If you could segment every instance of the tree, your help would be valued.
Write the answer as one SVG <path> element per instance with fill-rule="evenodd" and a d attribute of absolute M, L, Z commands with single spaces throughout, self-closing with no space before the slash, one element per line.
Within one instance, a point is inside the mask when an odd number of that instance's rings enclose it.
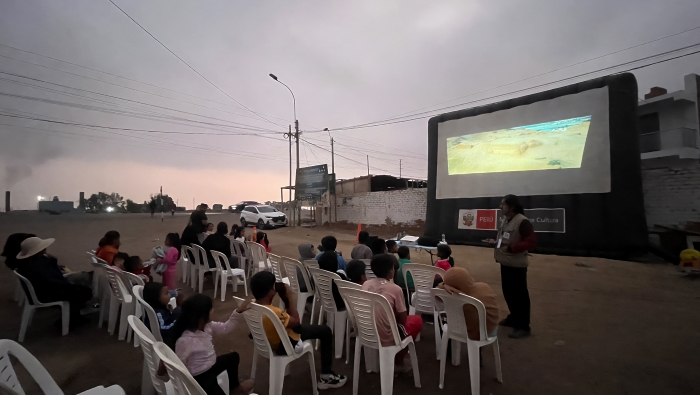
<path fill-rule="evenodd" d="M 126 204 L 126 211 L 130 213 L 142 213 L 143 211 L 143 205 L 136 203 L 133 201 L 129 199 L 127 199 Z"/>
<path fill-rule="evenodd" d="M 126 202 L 124 202 L 123 197 L 117 193 L 107 194 L 103 192 L 99 192 L 96 194 L 92 194 L 89 198 L 85 200 L 85 210 L 90 213 L 111 212 L 111 211 L 118 212 L 126 212 Z"/>

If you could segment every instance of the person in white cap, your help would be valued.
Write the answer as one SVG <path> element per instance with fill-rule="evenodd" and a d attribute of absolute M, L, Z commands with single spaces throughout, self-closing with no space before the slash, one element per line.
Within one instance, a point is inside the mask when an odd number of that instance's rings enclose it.
<path fill-rule="evenodd" d="M 72 284 L 65 279 L 57 263 L 57 259 L 46 254 L 46 249 L 55 242 L 54 238 L 43 239 L 36 237 L 29 237 L 21 243 L 21 250 L 17 257 L 21 262 L 17 269 L 18 273 L 30 281 L 40 302 L 45 303 L 59 301 L 69 301 L 71 315 L 70 326 L 74 327 L 88 321 L 80 315 L 80 310 L 92 297 L 91 289 L 82 285 Z"/>

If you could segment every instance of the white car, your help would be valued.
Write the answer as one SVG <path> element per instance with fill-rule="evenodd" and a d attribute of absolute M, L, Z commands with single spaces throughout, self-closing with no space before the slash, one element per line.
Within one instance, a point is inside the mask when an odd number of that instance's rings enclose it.
<path fill-rule="evenodd" d="M 242 226 L 245 227 L 248 225 L 255 225 L 262 230 L 266 227 L 278 227 L 287 225 L 287 219 L 285 215 L 272 206 L 266 205 L 248 205 L 240 212 L 240 221 Z"/>

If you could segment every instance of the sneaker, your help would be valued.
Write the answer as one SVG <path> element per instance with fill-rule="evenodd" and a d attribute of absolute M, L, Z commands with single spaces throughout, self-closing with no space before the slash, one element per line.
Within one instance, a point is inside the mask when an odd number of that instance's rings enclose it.
<path fill-rule="evenodd" d="M 512 333 L 508 335 L 509 338 L 518 339 L 530 336 L 532 331 L 528 330 L 520 329 L 515 329 Z"/>
<path fill-rule="evenodd" d="M 332 373 L 328 374 L 321 374 L 320 379 L 318 383 L 318 389 L 322 390 L 332 388 L 339 388 L 343 386 L 347 381 L 347 377 L 339 374 Z"/>

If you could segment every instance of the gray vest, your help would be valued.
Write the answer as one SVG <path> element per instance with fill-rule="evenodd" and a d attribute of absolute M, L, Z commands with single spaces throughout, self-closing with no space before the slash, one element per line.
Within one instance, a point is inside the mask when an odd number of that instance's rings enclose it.
<path fill-rule="evenodd" d="M 509 245 L 517 243 L 522 239 L 519 230 L 520 224 L 524 221 L 529 219 L 521 214 L 516 214 L 509 222 L 505 221 L 499 228 L 497 240 L 501 241 L 500 247 L 495 248 L 494 253 L 495 260 L 502 265 L 514 267 L 528 267 L 528 262 L 527 251 L 519 253 L 513 253 L 506 251 Z"/>

